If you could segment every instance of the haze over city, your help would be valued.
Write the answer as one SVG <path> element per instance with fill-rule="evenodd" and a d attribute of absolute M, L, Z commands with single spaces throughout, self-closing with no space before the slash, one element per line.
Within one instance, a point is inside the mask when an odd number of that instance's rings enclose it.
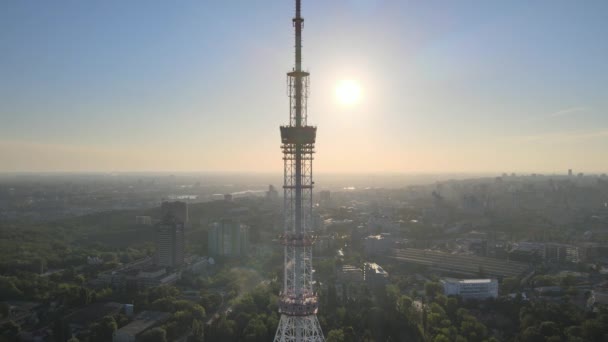
<path fill-rule="evenodd" d="M 307 10 L 304 65 L 311 73 L 310 122 L 319 127 L 315 171 L 320 172 L 378 173 L 517 172 L 564 173 L 568 168 L 601 173 L 608 169 L 605 153 L 608 147 L 608 93 L 607 3 L 603 1 L 536 1 L 481 2 L 347 0 L 330 2 L 310 1 Z M 76 1 L 48 2 L 9 1 L 1 3 L 0 106 L 0 171 L 205 171 L 276 172 L 282 167 L 277 139 L 287 106 L 284 71 L 291 67 L 290 16 L 291 1 L 256 1 L 181 2 L 179 6 L 165 2 Z M 343 81 L 353 81 L 359 94 L 356 101 L 339 101 L 337 89 Z"/>
<path fill-rule="evenodd" d="M 6 1 L 0 4 L 0 342 L 521 342 L 607 342 L 608 338 L 608 85 L 608 1 L 359 0 L 177 1 Z"/>

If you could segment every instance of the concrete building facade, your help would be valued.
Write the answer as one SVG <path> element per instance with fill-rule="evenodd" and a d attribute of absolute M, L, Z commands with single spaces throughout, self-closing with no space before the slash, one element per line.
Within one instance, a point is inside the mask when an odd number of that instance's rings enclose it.
<path fill-rule="evenodd" d="M 460 279 L 446 278 L 441 280 L 444 289 L 444 293 L 446 296 L 455 295 L 460 296 L 464 299 L 477 299 L 498 298 L 498 283 L 496 279 Z"/>
<path fill-rule="evenodd" d="M 208 232 L 208 251 L 210 256 L 215 257 L 238 257 L 247 256 L 249 251 L 249 227 L 241 223 L 237 220 L 229 219 L 222 219 L 222 220 L 212 223 Z"/>

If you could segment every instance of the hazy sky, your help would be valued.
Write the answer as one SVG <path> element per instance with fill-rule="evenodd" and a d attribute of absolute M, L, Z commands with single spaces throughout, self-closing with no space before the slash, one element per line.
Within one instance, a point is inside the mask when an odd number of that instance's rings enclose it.
<path fill-rule="evenodd" d="M 495 171 L 566 172 L 567 168 L 589 172 L 608 170 L 608 1 L 505 1 L 303 0 L 304 30 L 304 65 L 311 73 L 310 122 L 319 126 L 315 170 L 322 172 L 476 172 Z M 292 0 L 96 1 L 24 1 L 0 0 L 0 171 L 281 171 L 279 125 L 288 121 L 285 72 L 293 66 Z M 363 90 L 360 104 L 348 107 L 336 102 L 334 89 L 341 80 L 356 80 Z"/>

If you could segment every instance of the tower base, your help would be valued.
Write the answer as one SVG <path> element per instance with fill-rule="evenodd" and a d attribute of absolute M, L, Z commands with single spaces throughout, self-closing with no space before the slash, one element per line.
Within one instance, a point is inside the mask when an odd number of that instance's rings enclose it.
<path fill-rule="evenodd" d="M 290 316 L 282 314 L 274 340 L 274 342 L 321 342 L 325 340 L 317 318 L 316 315 L 302 316 Z"/>

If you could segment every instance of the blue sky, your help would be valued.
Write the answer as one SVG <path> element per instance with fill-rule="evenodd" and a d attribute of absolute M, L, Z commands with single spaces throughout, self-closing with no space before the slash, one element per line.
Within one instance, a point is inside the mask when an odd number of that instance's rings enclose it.
<path fill-rule="evenodd" d="M 460 1 L 304 0 L 304 64 L 311 72 L 310 122 L 319 126 L 317 171 L 379 172 L 564 172 L 569 168 L 590 172 L 608 172 L 608 40 L 608 1 Z M 293 65 L 292 1 L 9 1 L 0 4 L 0 171 L 281 171 L 278 126 L 289 118 L 284 75 Z M 359 104 L 347 108 L 334 99 L 334 88 L 344 78 L 359 82 L 363 95 Z"/>

